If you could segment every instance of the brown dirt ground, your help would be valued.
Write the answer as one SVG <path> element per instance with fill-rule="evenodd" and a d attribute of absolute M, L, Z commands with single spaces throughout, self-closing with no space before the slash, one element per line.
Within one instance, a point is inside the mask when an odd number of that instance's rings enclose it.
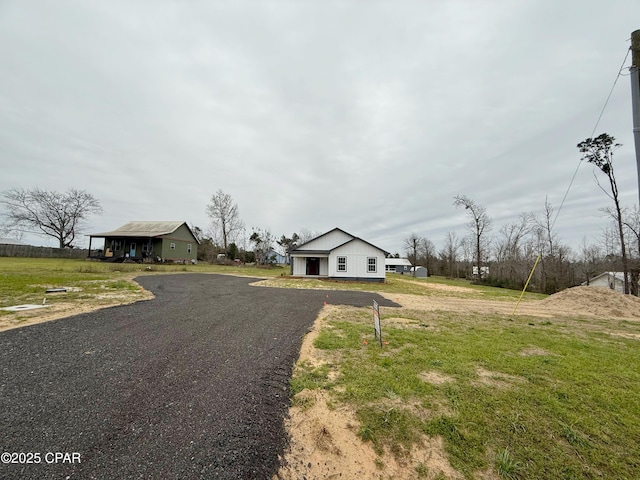
<path fill-rule="evenodd" d="M 286 423 L 290 439 L 289 449 L 282 460 L 282 467 L 273 480 L 368 479 L 394 479 L 443 478 L 456 480 L 464 477 L 450 466 L 441 438 L 427 438 L 422 445 L 414 449 L 400 462 L 390 454 L 377 456 L 370 444 L 362 442 L 357 435 L 358 423 L 354 411 L 347 406 L 334 404 L 325 391 L 305 391 L 297 394 Z M 605 288 L 589 287 L 574 287 L 539 301 L 524 301 L 518 306 L 517 315 L 546 318 L 562 318 L 567 321 L 578 318 L 617 319 L 640 321 L 640 299 L 623 295 Z M 427 311 L 475 312 L 482 314 L 512 315 L 515 302 L 445 297 L 428 297 L 400 294 L 384 295 L 408 309 Z M 299 360 L 315 365 L 323 363 L 323 353 L 313 348 L 313 342 L 331 312 L 342 307 L 330 306 L 324 307 L 310 333 L 305 337 Z M 479 369 L 478 382 L 508 389 L 509 384 L 518 383 L 521 379 Z M 427 371 L 421 375 L 422 380 L 438 384 L 450 381 L 447 377 Z M 487 479 L 500 479 L 493 469 L 477 473 L 476 478 Z M 533 347 L 522 352 L 521 355 L 538 355 L 548 353 Z M 612 335 L 632 335 L 608 330 L 600 324 L 599 328 Z M 421 476 L 416 468 L 420 463 L 425 467 Z M 446 285 L 437 285 L 441 289 L 447 289 Z"/>

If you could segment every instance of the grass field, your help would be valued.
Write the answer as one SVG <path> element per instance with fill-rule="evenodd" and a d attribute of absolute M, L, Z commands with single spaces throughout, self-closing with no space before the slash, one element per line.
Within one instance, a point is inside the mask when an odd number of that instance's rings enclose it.
<path fill-rule="evenodd" d="M 370 442 L 380 457 L 381 474 L 387 454 L 402 459 L 426 437 L 442 437 L 450 464 L 466 478 L 545 479 L 639 479 L 640 465 L 640 325 L 603 319 L 589 319 L 589 329 L 584 319 L 516 317 L 507 316 L 385 309 L 381 320 L 386 346 L 380 347 L 373 339 L 371 309 L 347 309 L 330 314 L 314 342 L 322 361 L 298 363 L 291 383 L 294 395 L 305 389 L 323 389 L 329 393 L 334 410 L 346 405 L 354 411 L 359 422 L 358 434 L 364 442 Z M 413 465 L 413 478 L 439 478 L 423 463 Z M 628 338 L 616 334 L 618 327 L 637 336 Z"/>
<path fill-rule="evenodd" d="M 507 289 L 476 285 L 465 279 L 450 279 L 443 277 L 416 278 L 398 274 L 386 274 L 386 283 L 368 282 L 347 282 L 324 280 L 291 278 L 286 276 L 274 279 L 266 283 L 267 285 L 288 288 L 312 288 L 329 290 L 334 289 L 377 292 L 393 294 L 398 293 L 426 296 L 441 296 L 512 301 L 515 302 L 522 292 Z M 545 299 L 548 295 L 526 292 L 523 298 L 527 300 Z M 441 290 L 430 288 L 424 288 L 430 285 L 442 285 L 455 288 Z"/>
<path fill-rule="evenodd" d="M 3 256 L 0 260 L 0 307 L 22 304 L 42 302 L 45 290 L 51 287 L 71 287 L 69 293 L 64 298 L 66 302 L 78 298 L 89 299 L 107 289 L 112 292 L 119 291 L 126 291 L 139 288 L 130 280 L 137 275 L 186 272 L 219 273 L 261 277 L 278 276 L 289 271 L 284 268 L 256 268 L 240 266 L 232 266 L 201 264 L 193 265 L 114 263 L 91 262 L 86 260 L 60 259 L 7 258 Z M 55 302 L 56 298 L 52 296 L 50 301 Z M 0 311 L 0 315 L 9 313 Z"/>

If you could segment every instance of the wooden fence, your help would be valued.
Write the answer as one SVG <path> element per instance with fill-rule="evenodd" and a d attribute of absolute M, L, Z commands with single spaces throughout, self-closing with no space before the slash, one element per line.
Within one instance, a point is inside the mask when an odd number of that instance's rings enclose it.
<path fill-rule="evenodd" d="M 22 245 L 0 244 L 0 257 L 23 257 L 46 258 L 86 258 L 88 255 L 88 249 L 65 249 L 49 247 L 38 247 L 27 245 Z"/>

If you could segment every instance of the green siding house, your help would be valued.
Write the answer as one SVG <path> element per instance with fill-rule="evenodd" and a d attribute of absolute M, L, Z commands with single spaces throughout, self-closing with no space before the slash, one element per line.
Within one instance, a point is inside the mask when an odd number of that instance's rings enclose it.
<path fill-rule="evenodd" d="M 113 231 L 107 232 L 90 234 L 89 251 L 91 257 L 111 261 L 121 261 L 128 259 L 135 261 L 160 262 L 195 262 L 197 257 L 197 248 L 199 243 L 186 222 L 170 222 L 136 221 L 127 223 Z M 94 238 L 104 238 L 104 249 L 100 255 L 91 255 L 91 243 Z"/>

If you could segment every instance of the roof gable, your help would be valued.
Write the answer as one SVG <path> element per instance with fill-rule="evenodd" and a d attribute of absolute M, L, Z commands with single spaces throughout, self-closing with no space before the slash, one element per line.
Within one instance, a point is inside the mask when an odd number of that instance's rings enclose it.
<path fill-rule="evenodd" d="M 305 251 L 330 251 L 339 246 L 355 238 L 354 236 L 338 228 L 335 228 L 295 248 L 292 252 Z"/>
<path fill-rule="evenodd" d="M 299 246 L 290 253 L 319 252 L 324 252 L 328 253 L 351 242 L 357 241 L 362 242 L 386 254 L 389 253 L 384 250 L 372 244 L 337 227 Z"/>

